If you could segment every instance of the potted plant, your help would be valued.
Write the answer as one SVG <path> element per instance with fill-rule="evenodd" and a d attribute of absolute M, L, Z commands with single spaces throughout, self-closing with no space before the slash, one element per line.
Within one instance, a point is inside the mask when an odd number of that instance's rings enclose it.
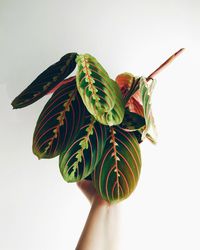
<path fill-rule="evenodd" d="M 47 94 L 53 94 L 44 107 L 37 121 L 33 135 L 32 152 L 40 159 L 49 159 L 59 156 L 59 165 L 60 171 L 64 179 L 68 182 L 77 182 L 83 179 L 88 179 L 92 181 L 97 191 L 101 197 L 111 203 L 118 202 L 128 197 L 132 193 L 136 186 L 139 178 L 142 164 L 141 158 L 140 145 L 146 138 L 156 145 L 157 134 L 151 107 L 151 97 L 155 84 L 154 76 L 174 59 L 178 55 L 184 50 L 182 48 L 172 56 L 148 77 L 139 77 L 126 72 L 118 75 L 115 80 L 112 79 L 102 65 L 91 54 L 85 54 L 69 53 L 63 56 L 60 60 L 49 67 L 44 71 L 25 89 L 11 102 L 13 109 L 23 108 L 35 102 Z M 71 77 L 67 78 L 74 70 L 77 67 L 76 75 Z"/>

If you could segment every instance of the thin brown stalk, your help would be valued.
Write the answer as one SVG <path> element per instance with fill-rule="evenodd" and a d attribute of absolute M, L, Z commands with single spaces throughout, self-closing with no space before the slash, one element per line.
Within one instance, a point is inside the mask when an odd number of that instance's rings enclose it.
<path fill-rule="evenodd" d="M 171 64 L 171 62 L 181 54 L 185 49 L 186 48 L 182 48 L 179 50 L 170 57 L 162 64 L 153 72 L 145 79 L 148 81 L 153 78 L 159 73 L 166 67 L 170 64 Z"/>
<path fill-rule="evenodd" d="M 182 48 L 179 50 L 171 56 L 162 64 L 145 79 L 148 81 L 152 79 L 166 67 L 176 58 L 186 49 L 184 48 Z M 134 82 L 132 84 L 130 89 L 124 98 L 126 104 L 130 98 L 139 88 L 139 78 L 135 84 L 133 84 Z"/>

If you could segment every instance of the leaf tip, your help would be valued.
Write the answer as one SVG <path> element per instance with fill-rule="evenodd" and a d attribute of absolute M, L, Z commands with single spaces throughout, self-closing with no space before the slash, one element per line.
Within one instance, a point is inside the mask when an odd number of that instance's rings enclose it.
<path fill-rule="evenodd" d="M 39 161 L 40 159 L 41 161 L 41 157 L 37 155 L 36 155 Z"/>

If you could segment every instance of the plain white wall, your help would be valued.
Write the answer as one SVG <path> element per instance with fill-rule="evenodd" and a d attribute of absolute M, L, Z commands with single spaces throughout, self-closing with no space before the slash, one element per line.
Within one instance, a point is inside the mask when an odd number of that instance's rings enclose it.
<path fill-rule="evenodd" d="M 196 0 L 140 1 L 129 1 L 61 0 L 54 1 L 42 0 L 0 0 L 0 157 L 0 250 L 69 250 L 74 249 L 88 214 L 90 205 L 74 184 L 68 184 L 63 180 L 59 171 L 58 157 L 50 160 L 38 160 L 32 152 L 32 138 L 37 119 L 49 97 L 45 96 L 37 102 L 23 109 L 12 110 L 11 101 L 36 78 L 36 76 L 68 52 L 89 53 L 96 57 L 114 79 L 117 74 L 126 71 L 146 76 L 179 48 L 184 47 L 188 49 L 156 78 L 157 82 L 152 99 L 152 106 L 159 137 L 157 147 L 146 141 L 141 144 L 142 158 L 142 171 L 138 185 L 131 197 L 121 203 L 121 230 L 120 237 L 122 250 L 141 250 L 152 249 L 157 250 L 200 249 L 199 233 L 200 229 L 200 204 L 199 123 L 199 85 L 199 48 L 200 2 Z"/>

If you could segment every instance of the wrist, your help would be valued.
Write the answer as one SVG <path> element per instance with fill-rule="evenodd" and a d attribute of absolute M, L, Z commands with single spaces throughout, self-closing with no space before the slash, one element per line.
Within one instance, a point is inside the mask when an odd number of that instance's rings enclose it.
<path fill-rule="evenodd" d="M 105 200 L 103 199 L 102 198 L 99 194 L 96 194 L 93 198 L 92 205 L 103 207 L 105 207 L 109 208 L 111 204 Z"/>
<path fill-rule="evenodd" d="M 111 203 L 103 199 L 102 198 L 98 193 L 93 199 L 92 204 L 92 206 L 105 208 L 107 210 L 118 210 L 120 204 L 118 203 Z"/>

